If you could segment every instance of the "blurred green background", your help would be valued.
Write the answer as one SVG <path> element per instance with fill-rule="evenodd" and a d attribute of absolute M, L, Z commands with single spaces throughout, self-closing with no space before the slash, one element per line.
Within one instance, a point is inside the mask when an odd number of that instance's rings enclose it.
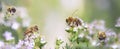
<path fill-rule="evenodd" d="M 39 25 L 40 31 L 42 35 L 46 35 L 44 36 L 49 38 L 45 39 L 49 41 L 52 42 L 47 44 L 51 46 L 50 47 L 52 46 L 49 44 L 54 44 L 54 41 L 50 41 L 52 40 L 56 39 L 55 38 L 60 36 L 60 38 L 62 38 L 66 37 L 66 33 L 63 32 L 65 32 L 64 29 L 66 25 L 65 24 L 65 18 L 72 15 L 73 14 L 74 16 L 78 16 L 86 22 L 92 22 L 92 21 L 97 19 L 98 20 L 105 20 L 106 24 L 106 26 L 109 28 L 113 28 L 118 34 L 120 29 L 120 28 L 115 28 L 116 21 L 119 16 L 120 18 L 120 0 L 0 0 L 0 3 L 4 3 L 8 5 L 21 6 L 26 7 L 31 18 L 32 19 L 31 24 L 32 25 Z M 78 10 L 74 15 L 73 13 L 73 12 L 78 9 Z M 52 39 L 49 37 L 53 37 Z M 64 40 L 66 40 L 65 38 Z"/>
<path fill-rule="evenodd" d="M 61 14 L 66 16 L 60 16 L 63 17 L 68 16 L 72 14 L 75 10 L 79 9 L 77 12 L 77 16 L 81 17 L 83 19 L 88 22 L 90 22 L 95 19 L 103 19 L 105 20 L 107 25 L 106 26 L 110 27 L 114 27 L 114 26 L 116 22 L 116 20 L 119 16 L 120 10 L 119 11 L 120 7 L 120 3 L 119 3 L 120 1 L 118 0 L 88 0 L 90 1 L 86 0 L 1 0 L 1 2 L 3 2 L 8 5 L 23 6 L 27 8 L 29 12 L 29 14 L 32 18 L 32 23 L 30 24 L 37 24 L 41 25 L 41 28 L 44 24 L 44 20 L 47 14 L 45 14 L 49 11 L 53 11 L 52 10 L 57 12 L 59 13 L 63 13 Z M 68 4 L 68 8 L 66 8 L 67 6 Z M 70 6 L 72 7 L 69 7 Z"/>

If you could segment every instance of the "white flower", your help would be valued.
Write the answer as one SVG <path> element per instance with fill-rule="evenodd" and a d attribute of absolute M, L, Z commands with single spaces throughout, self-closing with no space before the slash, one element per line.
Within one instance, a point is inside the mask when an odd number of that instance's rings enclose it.
<path fill-rule="evenodd" d="M 116 32 L 111 29 L 110 29 L 106 31 L 106 35 L 109 37 L 116 37 L 117 36 Z"/>
<path fill-rule="evenodd" d="M 88 28 L 88 24 L 86 23 L 85 23 L 82 25 L 86 28 Z"/>
<path fill-rule="evenodd" d="M 90 24 L 89 24 L 88 28 L 89 34 L 94 34 L 95 33 L 93 29 L 94 25 Z"/>
<path fill-rule="evenodd" d="M 95 33 L 97 32 L 95 31 L 99 31 L 97 30 L 102 31 L 106 31 L 105 22 L 104 20 L 94 20 L 92 23 L 88 24 L 87 28 L 90 34 L 93 35 Z"/>
<path fill-rule="evenodd" d="M 92 41 L 91 42 L 91 43 L 93 46 L 97 46 L 97 42 L 98 41 L 94 40 Z"/>
<path fill-rule="evenodd" d="M 70 27 L 66 27 L 65 30 L 68 31 L 70 30 Z"/>
<path fill-rule="evenodd" d="M 7 44 L 7 43 L 0 49 L 15 49 L 15 47 L 11 44 Z"/>
<path fill-rule="evenodd" d="M 20 40 L 19 40 L 18 44 L 15 46 L 17 49 L 21 47 L 23 45 L 24 41 Z"/>
<path fill-rule="evenodd" d="M 67 27 L 66 26 L 65 30 L 69 30 L 71 28 Z"/>
<path fill-rule="evenodd" d="M 27 47 L 24 49 L 33 49 L 33 47 Z"/>
<path fill-rule="evenodd" d="M 30 40 L 32 39 L 25 41 L 24 42 L 25 46 L 33 48 L 35 44 L 34 41 L 35 40 Z"/>
<path fill-rule="evenodd" d="M 44 38 L 41 37 L 41 43 L 45 43 L 46 42 Z"/>
<path fill-rule="evenodd" d="M 78 27 L 74 27 L 73 30 L 73 31 L 77 32 L 78 31 Z"/>
<path fill-rule="evenodd" d="M 25 40 L 27 41 L 24 41 L 25 46 L 26 45 L 29 45 L 29 41 Z"/>
<path fill-rule="evenodd" d="M 20 24 L 17 22 L 13 22 L 12 27 L 11 25 L 12 29 L 18 30 L 17 29 L 19 28 Z"/>
<path fill-rule="evenodd" d="M 106 30 L 105 25 L 105 21 L 103 20 L 96 20 L 91 23 L 93 26 L 95 28 L 102 31 Z"/>
<path fill-rule="evenodd" d="M 2 35 L 4 36 L 6 40 L 11 40 L 15 38 L 13 36 L 12 38 L 12 33 L 7 31 Z"/>
<path fill-rule="evenodd" d="M 117 49 L 119 46 L 116 44 L 114 44 L 110 46 L 114 49 Z"/>
<path fill-rule="evenodd" d="M 35 44 L 34 41 L 29 43 L 29 47 L 34 47 Z"/>
<path fill-rule="evenodd" d="M 4 46 L 4 42 L 2 41 L 0 41 L 0 47 Z"/>
<path fill-rule="evenodd" d="M 78 37 L 83 38 L 84 37 L 84 33 L 81 33 L 81 35 L 80 33 Z"/>

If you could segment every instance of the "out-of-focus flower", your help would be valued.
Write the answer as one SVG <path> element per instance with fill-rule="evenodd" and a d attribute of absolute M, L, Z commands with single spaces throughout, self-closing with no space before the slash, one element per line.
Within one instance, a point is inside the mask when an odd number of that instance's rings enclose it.
<path fill-rule="evenodd" d="M 92 39 L 91 43 L 93 46 L 97 46 L 97 41 L 93 40 Z"/>
<path fill-rule="evenodd" d="M 119 46 L 116 44 L 114 44 L 110 46 L 114 49 L 118 49 Z"/>
<path fill-rule="evenodd" d="M 95 28 L 101 31 L 102 31 L 106 30 L 105 25 L 105 21 L 103 20 L 98 20 L 97 22 L 97 20 L 93 22 L 95 26 Z"/>
<path fill-rule="evenodd" d="M 12 29 L 18 30 L 17 29 L 19 28 L 20 24 L 17 22 L 13 22 L 12 27 L 11 25 Z"/>
<path fill-rule="evenodd" d="M 13 37 L 11 32 L 6 31 L 3 35 L 4 36 L 6 40 L 11 40 L 15 38 Z"/>
<path fill-rule="evenodd" d="M 103 20 L 95 20 L 91 23 L 90 27 L 92 24 L 96 30 L 97 29 L 101 31 L 102 31 L 106 30 L 105 25 L 105 21 Z"/>
<path fill-rule="evenodd" d="M 80 33 L 78 37 L 81 38 L 83 38 L 85 36 L 84 33 Z"/>
<path fill-rule="evenodd" d="M 4 42 L 2 41 L 0 41 L 0 49 L 3 45 L 4 47 Z"/>
<path fill-rule="evenodd" d="M 120 16 L 117 20 L 117 21 L 115 25 L 115 27 L 120 27 Z"/>
<path fill-rule="evenodd" d="M 10 44 L 6 44 L 1 48 L 4 49 L 9 49 L 7 48 L 11 49 L 14 49 L 14 47 L 11 43 L 11 46 Z"/>
<path fill-rule="evenodd" d="M 99 30 L 100 31 L 105 31 L 106 29 L 105 25 L 105 21 L 103 20 L 94 20 L 92 23 L 88 24 L 88 30 L 90 34 L 92 34 L 97 33 L 95 32 Z"/>
<path fill-rule="evenodd" d="M 90 35 L 91 33 L 91 35 L 95 33 L 94 26 L 95 25 L 89 24 L 88 29 Z"/>
<path fill-rule="evenodd" d="M 116 32 L 114 30 L 110 29 L 106 31 L 106 35 L 109 37 L 115 37 L 116 39 L 117 35 Z"/>
<path fill-rule="evenodd" d="M 75 32 L 79 31 L 78 30 L 78 27 L 74 27 L 73 30 Z"/>
<path fill-rule="evenodd" d="M 17 13 L 20 17 L 21 19 L 22 17 L 22 23 L 23 27 L 26 27 L 30 25 L 30 23 L 31 19 L 30 19 L 26 8 L 22 7 L 17 7 L 16 10 L 17 8 Z"/>
<path fill-rule="evenodd" d="M 70 27 L 66 27 L 65 29 L 66 31 L 70 30 Z"/>
<path fill-rule="evenodd" d="M 43 37 L 42 39 L 39 35 L 40 35 L 38 31 L 38 26 L 34 25 L 36 26 L 33 26 L 29 28 L 25 31 L 25 36 L 23 41 L 23 45 L 25 48 L 23 49 L 27 49 L 40 48 L 41 49 L 46 43 L 46 42 Z"/>
<path fill-rule="evenodd" d="M 1 12 L 0 13 L 0 24 L 7 26 L 11 28 L 13 28 L 11 29 L 16 31 L 20 26 L 22 27 L 26 27 L 30 25 L 30 20 L 31 20 L 28 15 L 27 12 L 27 10 L 23 7 L 9 7 L 5 5 L 3 5 L 3 8 Z M 0 41 L 0 49 L 9 49 L 7 48 L 12 49 L 33 49 L 35 44 L 34 39 L 39 38 L 38 28 L 39 27 L 35 26 L 30 28 L 25 32 L 25 38 L 24 39 L 19 41 L 18 44 L 12 43 L 11 45 L 11 42 L 16 42 L 12 40 L 15 39 L 12 35 L 11 31 L 12 30 L 6 31 L 3 33 L 3 37 L 6 38 L 4 39 L 10 43 Z"/>
<path fill-rule="evenodd" d="M 45 39 L 41 37 L 41 39 L 40 43 L 46 43 Z"/>
<path fill-rule="evenodd" d="M 35 44 L 33 39 L 29 39 L 29 40 L 24 41 L 24 45 L 27 47 L 33 48 Z"/>
<path fill-rule="evenodd" d="M 15 45 L 15 48 L 17 49 L 22 47 L 24 42 L 25 41 L 19 40 L 18 44 Z"/>

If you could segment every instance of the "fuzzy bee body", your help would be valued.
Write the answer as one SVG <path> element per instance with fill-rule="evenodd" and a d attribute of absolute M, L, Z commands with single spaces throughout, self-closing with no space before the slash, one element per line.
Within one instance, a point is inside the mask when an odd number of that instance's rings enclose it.
<path fill-rule="evenodd" d="M 14 14 L 16 11 L 17 10 L 13 7 L 10 7 L 6 10 L 11 13 L 13 12 Z"/>
<path fill-rule="evenodd" d="M 15 14 L 16 10 L 16 8 L 14 7 L 8 7 L 6 13 L 8 16 L 11 16 Z"/>
<path fill-rule="evenodd" d="M 24 36 L 25 35 L 31 34 L 38 31 L 38 26 L 35 25 L 35 26 L 29 28 L 24 32 Z"/>
<path fill-rule="evenodd" d="M 105 32 L 99 32 L 98 35 L 98 39 L 101 40 L 105 40 L 106 39 L 106 35 Z"/>
<path fill-rule="evenodd" d="M 68 17 L 66 20 L 66 24 L 67 22 L 68 26 L 73 27 L 77 26 L 82 25 L 82 23 L 80 19 L 75 17 Z"/>
<path fill-rule="evenodd" d="M 6 14 L 5 19 L 8 20 L 12 17 L 11 16 L 15 15 L 16 11 L 16 8 L 14 7 L 8 7 L 6 10 Z"/>

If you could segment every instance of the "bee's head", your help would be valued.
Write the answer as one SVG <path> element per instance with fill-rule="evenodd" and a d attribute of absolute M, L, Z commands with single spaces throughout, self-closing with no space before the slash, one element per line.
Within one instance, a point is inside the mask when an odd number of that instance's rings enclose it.
<path fill-rule="evenodd" d="M 7 12 L 11 13 L 15 13 L 16 12 L 16 8 L 14 7 L 8 7 L 7 10 Z"/>
<path fill-rule="evenodd" d="M 106 39 L 106 35 L 105 32 L 99 32 L 98 35 L 98 39 L 101 40 L 105 40 Z"/>

